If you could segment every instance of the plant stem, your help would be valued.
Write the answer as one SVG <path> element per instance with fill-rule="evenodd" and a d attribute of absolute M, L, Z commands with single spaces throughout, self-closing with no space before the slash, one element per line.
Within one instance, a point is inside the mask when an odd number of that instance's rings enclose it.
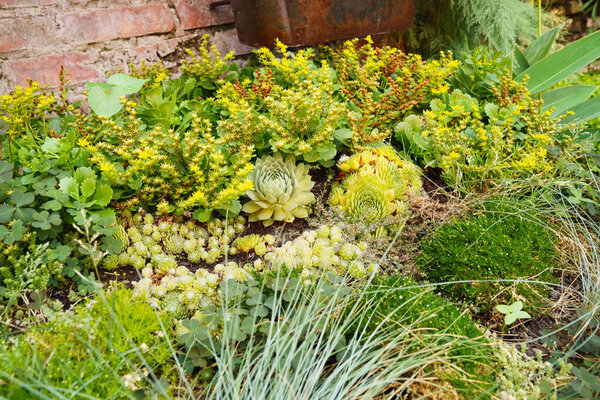
<path fill-rule="evenodd" d="M 538 0 L 538 38 L 541 36 L 542 32 L 542 13 L 541 0 Z M 540 102 L 539 108 L 539 112 L 541 115 L 542 109 L 542 105 L 541 103 L 542 99 L 542 95 L 543 94 L 539 93 L 538 98 Z"/>
<path fill-rule="evenodd" d="M 538 37 L 540 37 L 542 33 L 542 13 L 541 0 L 538 0 Z"/>

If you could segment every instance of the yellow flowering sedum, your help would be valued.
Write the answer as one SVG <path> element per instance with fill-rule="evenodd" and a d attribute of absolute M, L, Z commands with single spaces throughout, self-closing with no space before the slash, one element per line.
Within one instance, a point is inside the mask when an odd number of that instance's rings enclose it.
<path fill-rule="evenodd" d="M 294 156 L 288 155 L 284 160 L 280 152 L 270 156 L 264 156 L 256 162 L 255 170 L 250 174 L 254 185 L 254 190 L 249 190 L 245 193 L 251 200 L 244 204 L 242 210 L 249 215 L 249 221 L 262 221 L 266 227 L 277 221 L 293 222 L 297 218 L 307 218 L 309 211 L 309 205 L 314 202 L 315 196 L 310 191 L 314 185 L 308 172 L 310 167 L 300 164 L 296 165 Z"/>
<path fill-rule="evenodd" d="M 198 49 L 199 55 L 187 48 L 186 51 L 191 61 L 183 60 L 181 70 L 183 73 L 187 73 L 198 76 L 205 77 L 213 81 L 217 80 L 219 77 L 228 66 L 227 62 L 233 59 L 234 55 L 233 51 L 229 52 L 225 57 L 222 57 L 215 45 L 209 45 L 209 35 L 205 34 L 202 38 L 200 45 Z"/>
<path fill-rule="evenodd" d="M 219 129 L 230 133 L 239 140 L 255 145 L 257 149 L 292 154 L 306 162 L 312 163 L 319 162 L 324 165 L 331 166 L 336 153 L 334 132 L 341 127 L 347 110 L 345 105 L 338 99 L 334 81 L 335 73 L 327 62 L 318 63 L 313 60 L 313 49 L 304 49 L 295 54 L 287 52 L 285 46 L 277 42 L 284 56 L 278 58 L 268 49 L 258 49 L 257 53 L 264 66 L 256 71 L 254 80 L 246 79 L 241 81 L 223 83 L 216 93 L 215 102 L 229 118 L 219 121 Z"/>
<path fill-rule="evenodd" d="M 98 136 L 103 140 L 84 146 L 90 151 L 91 159 L 102 171 L 105 178 L 138 201 L 151 206 L 161 205 L 161 210 L 182 212 L 200 208 L 210 210 L 227 208 L 246 191 L 252 188 L 252 183 L 249 177 L 252 167 L 253 147 L 237 141 L 228 134 L 216 136 L 211 122 L 191 114 L 192 125 L 186 132 L 178 133 L 167 131 L 159 125 L 147 130 L 138 118 L 135 109 L 136 104 L 127 101 L 123 110 L 124 125 L 118 124 L 114 120 L 100 117 L 101 127 L 103 134 Z"/>
<path fill-rule="evenodd" d="M 532 98 L 526 87 L 526 83 L 516 82 L 510 76 L 505 75 L 498 86 L 491 88 L 496 96 L 493 102 L 483 103 L 459 90 L 455 90 L 448 96 L 433 100 L 430 105 L 430 110 L 424 112 L 424 128 L 419 134 L 428 154 L 443 171 L 446 182 L 453 186 L 465 189 L 483 189 L 506 179 L 515 179 L 545 173 L 553 169 L 556 165 L 547 150 L 550 145 L 558 143 L 559 133 L 570 128 L 559 123 L 561 118 L 552 118 L 552 110 L 541 112 L 539 102 Z"/>
<path fill-rule="evenodd" d="M 442 53 L 439 60 L 423 61 L 420 55 L 406 54 L 396 48 L 386 47 L 377 48 L 373 46 L 373 41 L 367 36 L 365 44 L 360 45 L 357 39 L 345 42 L 338 50 L 332 52 L 335 68 L 341 88 L 341 92 L 349 104 L 347 108 L 347 118 L 353 133 L 351 140 L 352 147 L 361 150 L 373 143 L 381 142 L 391 134 L 392 124 L 402 118 L 420 103 L 426 103 L 433 96 L 443 95 L 449 88 L 448 78 L 455 72 L 459 65 L 458 61 L 453 59 L 451 53 Z"/>

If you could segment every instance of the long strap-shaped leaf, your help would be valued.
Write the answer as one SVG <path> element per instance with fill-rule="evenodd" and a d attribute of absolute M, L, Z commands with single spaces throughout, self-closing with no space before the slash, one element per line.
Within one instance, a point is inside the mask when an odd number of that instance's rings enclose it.
<path fill-rule="evenodd" d="M 566 46 L 562 49 L 546 57 L 529 67 L 516 78 L 521 81 L 526 75 L 530 77 L 528 87 L 531 93 L 535 94 L 540 92 L 579 70 L 600 57 L 600 30 Z"/>
<path fill-rule="evenodd" d="M 578 85 L 574 86 L 568 86 L 546 91 L 541 95 L 544 102 L 543 107 L 543 111 L 555 107 L 555 115 L 561 114 L 569 110 L 572 110 L 574 106 L 583 102 L 591 96 L 597 88 L 596 86 L 588 85 Z"/>
<path fill-rule="evenodd" d="M 595 98 L 591 99 L 572 107 L 571 112 L 572 110 L 574 114 L 568 117 L 564 121 L 564 123 L 574 122 L 575 121 L 584 122 L 589 120 L 600 116 L 600 96 Z"/>
<path fill-rule="evenodd" d="M 529 65 L 533 65 L 548 55 L 552 45 L 556 39 L 561 29 L 563 28 L 564 24 L 561 24 L 549 30 L 542 35 L 533 42 L 532 41 L 531 45 L 524 50 L 524 54 L 527 61 Z"/>

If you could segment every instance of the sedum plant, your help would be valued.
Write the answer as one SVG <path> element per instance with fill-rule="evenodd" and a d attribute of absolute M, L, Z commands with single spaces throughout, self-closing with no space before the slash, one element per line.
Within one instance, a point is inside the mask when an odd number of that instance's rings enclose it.
<path fill-rule="evenodd" d="M 249 215 L 249 221 L 262 221 L 266 227 L 277 221 L 293 222 L 297 218 L 306 218 L 309 213 L 309 205 L 314 202 L 315 196 L 310 191 L 315 185 L 308 173 L 309 167 L 302 164 L 296 165 L 294 156 L 288 154 L 285 159 L 279 152 L 271 156 L 264 156 L 256 162 L 255 170 L 250 174 L 255 188 L 246 192 L 250 200 L 244 204 L 242 210 Z"/>
<path fill-rule="evenodd" d="M 493 97 L 486 103 L 457 89 L 450 94 L 430 102 L 431 109 L 424 112 L 421 127 L 414 117 L 398 126 L 397 137 L 409 141 L 408 145 L 419 149 L 419 153 L 429 165 L 442 168 L 445 181 L 450 185 L 465 191 L 483 190 L 507 180 L 548 176 L 561 164 L 553 154 L 552 149 L 571 148 L 569 157 L 575 158 L 578 152 L 564 135 L 571 127 L 560 123 L 565 117 L 554 117 L 551 110 L 541 111 L 539 101 L 533 99 L 525 83 L 517 82 L 508 75 L 504 75 L 498 84 L 491 86 Z"/>
<path fill-rule="evenodd" d="M 375 47 L 371 38 L 367 37 L 364 44 L 359 44 L 358 39 L 345 42 L 336 50 L 331 52 L 342 95 L 347 104 L 347 120 L 352 133 L 350 140 L 352 148 L 361 149 L 371 144 L 380 142 L 391 135 L 394 124 L 410 112 L 438 96 L 447 92 L 449 88 L 448 79 L 457 69 L 459 62 L 453 59 L 451 53 L 442 53 L 440 59 L 424 61 L 419 54 L 406 54 L 396 48 L 390 47 Z"/>
<path fill-rule="evenodd" d="M 392 215 L 401 215 L 408 209 L 405 201 L 419 193 L 422 187 L 422 183 L 419 170 L 414 164 L 402 159 L 389 145 L 378 148 L 370 148 L 352 156 L 341 159 L 338 165 L 343 177 L 341 183 L 334 184 L 329 198 L 329 204 L 343 211 L 350 220 L 374 223 Z"/>
<path fill-rule="evenodd" d="M 158 208 L 160 212 L 182 212 L 195 210 L 207 220 L 213 210 L 235 210 L 238 197 L 253 186 L 248 176 L 252 168 L 253 147 L 240 142 L 228 134 L 216 136 L 211 122 L 194 114 L 190 115 L 190 128 L 184 132 L 174 132 L 159 125 L 148 127 L 138 118 L 135 103 L 127 101 L 121 114 L 122 122 L 98 116 L 99 128 L 94 131 L 87 127 L 88 135 L 79 141 L 91 153 L 91 160 L 102 172 L 103 177 L 114 187 L 118 189 L 122 208 L 139 204 Z"/>
<path fill-rule="evenodd" d="M 277 46 L 282 56 L 277 58 L 270 50 L 263 48 L 256 51 L 263 68 L 255 70 L 253 79 L 248 78 L 225 83 L 218 91 L 215 97 L 215 103 L 228 118 L 219 122 L 219 129 L 224 132 L 229 132 L 249 143 L 253 143 L 259 152 L 281 152 L 294 155 L 309 163 L 318 163 L 325 166 L 332 166 L 338 144 L 348 138 L 348 130 L 344 128 L 345 105 L 336 94 L 335 72 L 325 60 L 319 65 L 314 60 L 314 49 L 304 49 L 294 53 L 288 51 L 286 46 L 277 41 Z"/>

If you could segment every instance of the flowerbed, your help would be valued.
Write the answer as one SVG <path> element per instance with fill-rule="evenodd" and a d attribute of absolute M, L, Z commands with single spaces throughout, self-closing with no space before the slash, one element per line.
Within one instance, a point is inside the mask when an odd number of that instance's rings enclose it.
<path fill-rule="evenodd" d="M 66 89 L 57 94 L 34 82 L 0 98 L 0 117 L 4 122 L 0 168 L 0 289 L 2 328 L 0 392 L 10 398 L 408 398 L 564 398 L 587 387 L 588 381 L 571 383 L 571 369 L 581 381 L 582 368 L 570 364 L 568 355 L 555 350 L 578 345 L 593 322 L 598 299 L 597 226 L 598 193 L 593 151 L 598 144 L 585 125 L 565 121 L 570 115 L 545 106 L 538 93 L 564 78 L 539 69 L 540 63 L 552 65 L 558 56 L 543 49 L 529 52 L 518 66 L 501 54 L 480 47 L 458 60 L 450 52 L 430 60 L 389 47 L 376 47 L 369 38 L 331 48 L 292 50 L 277 42 L 277 53 L 263 48 L 242 68 L 204 41 L 198 54 L 192 53 L 175 77 L 159 63 L 112 76 L 104 83 L 88 83 L 89 114 L 67 101 Z M 582 328 L 557 337 L 555 347 L 516 347 L 520 333 L 533 340 L 554 335 L 536 331 L 532 322 L 553 319 Z M 594 117 L 583 108 L 574 113 L 581 120 Z"/>

